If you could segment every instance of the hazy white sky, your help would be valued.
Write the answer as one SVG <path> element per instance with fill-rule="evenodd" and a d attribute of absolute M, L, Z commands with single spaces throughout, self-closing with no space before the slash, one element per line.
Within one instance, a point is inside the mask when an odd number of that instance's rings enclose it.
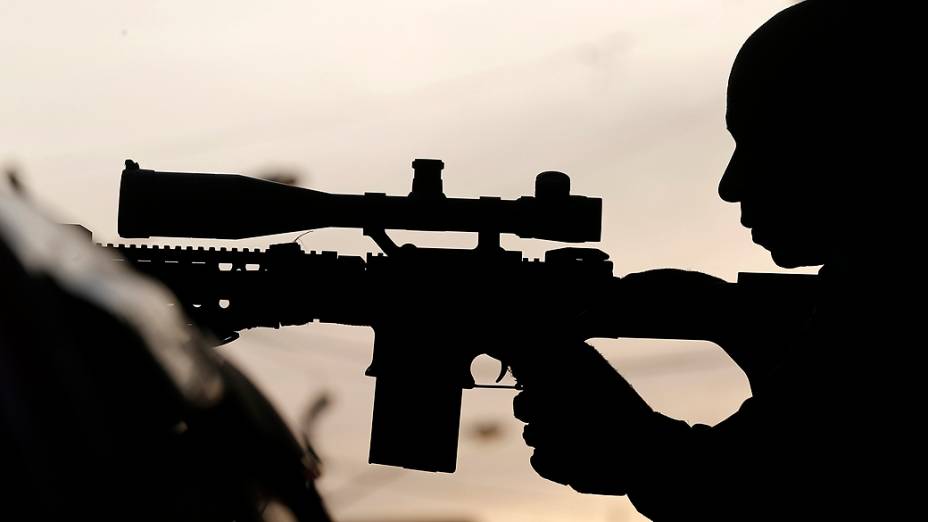
<path fill-rule="evenodd" d="M 733 280 L 737 272 L 776 269 L 738 224 L 738 209 L 718 199 L 715 188 L 733 145 L 724 128 L 725 84 L 734 55 L 749 33 L 789 2 L 784 0 L 396 1 L 115 1 L 63 2 L 0 0 L 0 164 L 16 163 L 34 195 L 66 220 L 83 222 L 102 240 L 114 239 L 118 181 L 123 159 L 130 157 L 153 169 L 252 173 L 278 167 L 298 170 L 315 189 L 337 192 L 408 192 L 413 157 L 436 157 L 446 161 L 445 192 L 460 196 L 530 194 L 536 172 L 559 169 L 571 175 L 575 192 L 605 198 L 602 248 L 612 255 L 619 274 L 663 265 L 697 269 Z M 502 421 L 504 434 L 498 442 L 480 443 L 464 437 L 457 475 L 441 476 L 366 467 L 366 450 L 373 383 L 361 375 L 370 355 L 371 332 L 337 327 L 314 327 L 284 332 L 253 332 L 226 350 L 247 368 L 293 420 L 311 395 L 324 387 L 334 394 L 337 402 L 317 433 L 319 448 L 330 463 L 323 485 L 343 519 L 451 513 L 486 520 L 634 520 L 634 512 L 624 499 L 582 496 L 533 476 L 510 406 L 511 392 L 466 392 L 465 422 Z M 692 421 L 715 422 L 731 413 L 748 393 L 743 377 L 711 346 L 688 344 L 599 342 L 655 407 Z M 358 253 L 372 248 L 358 231 L 319 231 L 305 237 L 304 246 Z M 536 257 L 553 244 L 510 239 L 506 244 Z M 437 238 L 433 245 L 459 241 Z"/>

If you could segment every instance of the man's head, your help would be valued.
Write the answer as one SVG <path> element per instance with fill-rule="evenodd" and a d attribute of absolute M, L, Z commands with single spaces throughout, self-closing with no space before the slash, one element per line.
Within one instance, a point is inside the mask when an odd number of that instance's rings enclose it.
<path fill-rule="evenodd" d="M 868 38 L 876 28 L 868 28 L 857 2 L 810 0 L 787 9 L 772 18 L 748 39 L 735 61 L 729 81 L 726 122 L 737 146 L 718 188 L 723 200 L 742 204 L 742 224 L 751 229 L 754 241 L 770 250 L 776 264 L 785 267 L 819 265 L 844 254 L 865 239 L 860 236 L 866 195 L 865 176 L 871 176 L 879 150 L 876 137 L 880 132 L 874 113 L 881 101 L 872 89 L 877 72 L 868 59 Z"/>

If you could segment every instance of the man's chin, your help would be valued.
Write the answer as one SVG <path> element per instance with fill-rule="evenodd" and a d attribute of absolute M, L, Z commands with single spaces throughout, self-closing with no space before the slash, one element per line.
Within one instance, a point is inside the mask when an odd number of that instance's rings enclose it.
<path fill-rule="evenodd" d="M 776 265 L 782 268 L 791 269 L 803 266 L 808 266 L 801 262 L 794 256 L 779 250 L 770 250 L 772 259 Z"/>
<path fill-rule="evenodd" d="M 817 266 L 824 263 L 821 246 L 813 237 L 800 233 L 787 234 L 780 230 L 758 227 L 751 229 L 751 239 L 770 253 L 774 263 L 781 268 L 798 268 L 804 266 Z"/>
<path fill-rule="evenodd" d="M 757 244 L 770 252 L 772 259 L 776 265 L 782 268 L 791 269 L 800 267 L 821 265 L 823 261 L 816 254 L 817 249 L 807 242 L 793 238 L 785 240 L 782 235 L 772 234 L 766 229 L 759 230 L 756 228 L 752 230 L 752 240 Z"/>
<path fill-rule="evenodd" d="M 764 246 L 771 254 L 772 259 L 776 265 L 782 268 L 789 269 L 810 266 L 817 266 L 823 264 L 823 260 L 819 259 L 819 256 L 815 256 L 811 255 L 807 252 L 799 252 L 794 250 L 781 248 L 772 248 Z"/>

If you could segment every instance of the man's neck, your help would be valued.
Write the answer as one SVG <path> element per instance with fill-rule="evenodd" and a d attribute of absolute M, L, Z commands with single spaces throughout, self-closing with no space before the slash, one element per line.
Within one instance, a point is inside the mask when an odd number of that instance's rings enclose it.
<path fill-rule="evenodd" d="M 820 269 L 819 274 L 827 281 L 842 284 L 850 284 L 871 286 L 871 283 L 887 279 L 894 269 L 887 256 L 881 253 L 878 255 L 840 255 L 830 256 L 829 260 Z"/>

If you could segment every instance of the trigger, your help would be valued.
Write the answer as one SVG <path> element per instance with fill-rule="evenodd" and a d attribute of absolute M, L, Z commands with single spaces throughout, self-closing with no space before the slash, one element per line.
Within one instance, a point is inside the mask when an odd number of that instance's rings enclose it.
<path fill-rule="evenodd" d="M 502 380 L 506 375 L 509 369 L 509 365 L 503 361 L 500 361 L 501 366 L 499 375 L 498 376 L 495 381 L 497 383 L 501 382 Z"/>

